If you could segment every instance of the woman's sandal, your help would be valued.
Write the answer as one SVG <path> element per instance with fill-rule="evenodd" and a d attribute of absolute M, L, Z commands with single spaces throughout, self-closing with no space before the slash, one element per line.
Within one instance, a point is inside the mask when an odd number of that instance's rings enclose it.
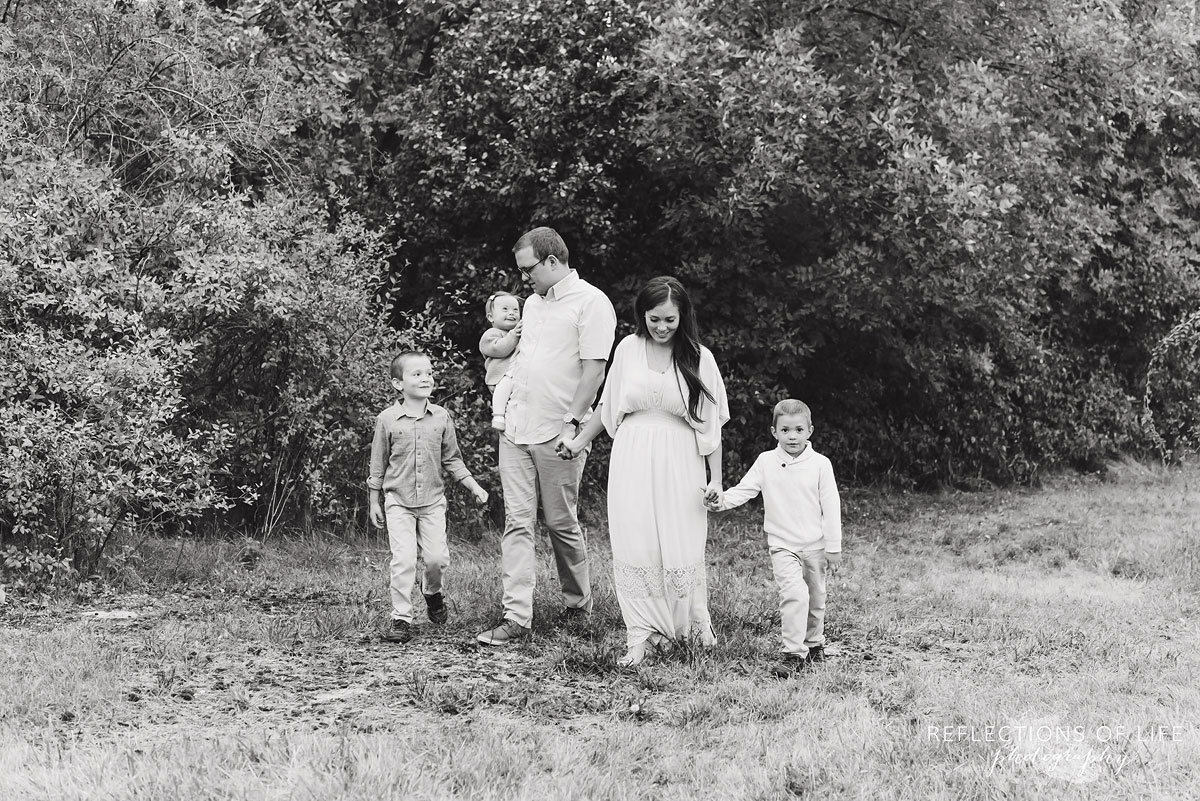
<path fill-rule="evenodd" d="M 635 667 L 639 665 L 644 661 L 646 654 L 646 648 L 644 643 L 629 649 L 625 655 L 616 661 L 617 667 Z"/>
<path fill-rule="evenodd" d="M 617 661 L 618 667 L 635 667 L 641 665 L 647 658 L 660 656 L 665 653 L 666 646 L 670 642 L 668 638 L 660 633 L 654 632 L 645 640 L 627 651 L 626 655 Z"/>

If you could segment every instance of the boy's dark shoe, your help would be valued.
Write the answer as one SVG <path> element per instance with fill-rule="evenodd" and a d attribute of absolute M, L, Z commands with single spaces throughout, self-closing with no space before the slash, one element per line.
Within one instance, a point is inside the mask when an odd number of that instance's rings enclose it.
<path fill-rule="evenodd" d="M 402 644 L 411 641 L 413 634 L 412 627 L 409 622 L 402 620 L 394 619 L 387 630 L 382 634 L 382 639 L 387 642 L 398 643 Z"/>
<path fill-rule="evenodd" d="M 448 609 L 441 592 L 430 595 L 425 595 L 425 599 L 427 604 L 427 610 L 430 621 L 439 625 L 446 623 L 448 619 Z"/>
<path fill-rule="evenodd" d="M 818 645 L 810 648 L 806 659 L 808 663 L 812 664 L 823 663 L 826 659 L 823 646 Z"/>
<path fill-rule="evenodd" d="M 783 655 L 779 662 L 772 669 L 772 674 L 779 678 L 789 678 L 804 671 L 809 665 L 806 657 L 788 653 Z"/>
<path fill-rule="evenodd" d="M 477 635 L 477 641 L 485 645 L 502 646 L 515 642 L 528 640 L 531 635 L 531 630 L 509 619 L 504 619 L 499 625 L 492 629 L 483 632 Z"/>

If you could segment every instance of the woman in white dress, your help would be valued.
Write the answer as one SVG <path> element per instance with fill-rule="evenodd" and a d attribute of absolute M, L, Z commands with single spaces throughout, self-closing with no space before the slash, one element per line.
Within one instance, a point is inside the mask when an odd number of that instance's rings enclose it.
<path fill-rule="evenodd" d="M 712 353 L 698 342 L 693 304 L 681 283 L 670 276 L 651 279 L 635 298 L 636 332 L 618 343 L 597 411 L 575 437 L 562 443 L 559 455 L 572 459 L 604 428 L 613 439 L 608 485 L 608 513 L 617 597 L 626 626 L 628 652 L 619 662 L 627 667 L 641 663 L 651 649 L 668 640 L 695 635 L 704 646 L 716 642 L 708 610 L 705 559 L 707 521 L 706 496 L 716 497 L 721 488 L 721 428 L 730 417 L 724 385 Z"/>

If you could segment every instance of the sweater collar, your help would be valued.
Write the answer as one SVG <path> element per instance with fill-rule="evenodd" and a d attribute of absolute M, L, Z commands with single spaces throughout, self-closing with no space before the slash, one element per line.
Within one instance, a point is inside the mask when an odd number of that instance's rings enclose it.
<path fill-rule="evenodd" d="M 808 460 L 814 452 L 811 441 L 800 454 L 794 457 L 787 453 L 781 446 L 777 446 L 773 454 L 784 464 L 798 463 Z"/>

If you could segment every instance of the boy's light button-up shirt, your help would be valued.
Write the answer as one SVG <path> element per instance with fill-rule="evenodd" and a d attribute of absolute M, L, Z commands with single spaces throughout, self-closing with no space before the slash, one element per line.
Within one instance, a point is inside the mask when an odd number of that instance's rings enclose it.
<path fill-rule="evenodd" d="M 514 381 L 506 415 L 505 435 L 516 444 L 527 445 L 547 442 L 561 433 L 564 420 L 582 376 L 583 362 L 592 359 L 607 360 L 611 353 L 615 337 L 616 315 L 612 303 L 602 291 L 580 278 L 574 269 L 541 296 L 535 294 L 526 299 L 523 316 L 524 324 L 517 359 L 510 371 Z"/>
<path fill-rule="evenodd" d="M 724 493 L 723 509 L 736 507 L 762 493 L 765 508 L 764 526 L 769 546 L 782 548 L 795 552 L 822 550 L 831 553 L 841 552 L 840 500 L 830 459 L 816 452 L 811 445 L 794 458 L 780 448 L 760 454 L 742 480 Z"/>
<path fill-rule="evenodd" d="M 452 418 L 444 408 L 429 401 L 420 417 L 408 413 L 400 401 L 383 411 L 377 418 L 371 450 L 368 489 L 383 491 L 406 507 L 418 507 L 435 503 L 444 496 L 443 470 L 459 482 L 471 475 L 462 458 Z"/>

